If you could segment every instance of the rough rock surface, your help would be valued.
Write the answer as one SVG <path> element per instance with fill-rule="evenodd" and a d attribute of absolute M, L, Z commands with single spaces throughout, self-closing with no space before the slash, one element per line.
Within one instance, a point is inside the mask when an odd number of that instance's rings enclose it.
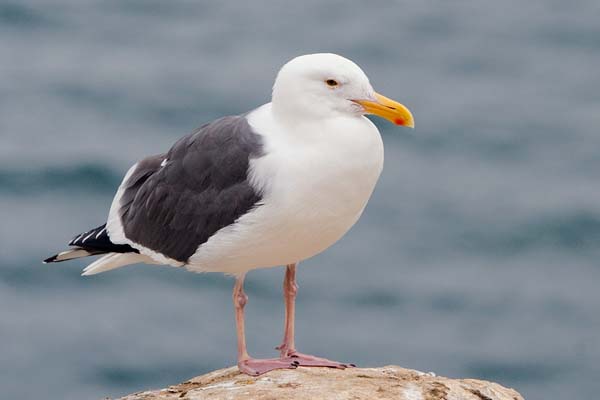
<path fill-rule="evenodd" d="M 236 367 L 218 370 L 165 389 L 147 391 L 128 395 L 120 400 L 159 400 L 185 399 L 189 400 L 204 399 L 244 399 L 285 400 L 289 399 L 336 400 L 390 399 L 409 400 L 523 400 L 522 396 L 514 390 L 505 388 L 495 383 L 472 379 L 452 379 L 394 366 L 387 366 L 379 368 L 353 368 L 342 370 L 323 368 L 299 368 L 295 370 L 278 370 L 256 377 L 241 374 Z"/>

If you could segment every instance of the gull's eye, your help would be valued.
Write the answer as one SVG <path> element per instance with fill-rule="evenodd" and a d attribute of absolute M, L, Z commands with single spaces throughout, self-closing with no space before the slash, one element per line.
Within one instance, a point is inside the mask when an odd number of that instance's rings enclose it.
<path fill-rule="evenodd" d="M 330 87 L 337 87 L 339 84 L 336 80 L 332 79 L 328 79 L 324 82 Z"/>

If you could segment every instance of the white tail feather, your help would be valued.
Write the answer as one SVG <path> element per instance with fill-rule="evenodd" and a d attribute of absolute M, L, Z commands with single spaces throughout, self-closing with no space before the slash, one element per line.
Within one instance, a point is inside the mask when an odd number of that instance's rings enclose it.
<path fill-rule="evenodd" d="M 86 276 L 100 273 L 121 267 L 131 264 L 143 262 L 147 262 L 147 257 L 136 253 L 109 253 L 87 266 L 83 271 L 82 275 Z"/>
<path fill-rule="evenodd" d="M 57 262 L 62 261 L 79 258 L 90 256 L 91 254 L 93 254 L 86 250 L 82 249 L 72 249 L 74 250 L 70 250 L 64 251 L 56 255 L 52 262 Z"/>

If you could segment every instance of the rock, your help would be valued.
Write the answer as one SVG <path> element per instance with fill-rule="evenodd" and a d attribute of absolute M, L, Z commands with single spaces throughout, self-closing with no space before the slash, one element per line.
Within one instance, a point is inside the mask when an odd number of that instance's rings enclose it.
<path fill-rule="evenodd" d="M 431 373 L 425 373 L 396 366 L 387 366 L 379 368 L 353 368 L 342 370 L 323 368 L 299 368 L 295 370 L 278 370 L 256 377 L 251 377 L 240 373 L 236 367 L 218 370 L 165 389 L 147 391 L 124 396 L 121 400 L 155 400 L 243 399 L 286 400 L 290 399 L 335 400 L 391 399 L 402 400 L 523 400 L 522 396 L 513 389 L 508 389 L 495 383 L 473 379 L 454 379 L 438 377 Z"/>

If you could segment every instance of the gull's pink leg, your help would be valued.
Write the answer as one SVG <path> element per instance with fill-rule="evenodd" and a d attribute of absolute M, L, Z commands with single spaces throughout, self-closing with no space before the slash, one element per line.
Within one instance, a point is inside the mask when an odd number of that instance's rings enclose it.
<path fill-rule="evenodd" d="M 283 289 L 285 302 L 285 317 L 284 336 L 282 344 L 275 349 L 280 350 L 280 358 L 283 360 L 297 361 L 298 365 L 303 366 L 328 367 L 341 369 L 355 366 L 352 364 L 346 364 L 310 355 L 300 353 L 296 350 L 294 338 L 295 336 L 294 328 L 295 320 L 295 300 L 298 288 L 295 277 L 296 273 L 296 264 L 291 264 L 286 266 L 286 271 L 283 285 Z"/>
<path fill-rule="evenodd" d="M 255 376 L 262 374 L 275 369 L 292 369 L 297 368 L 298 363 L 294 360 L 276 359 L 255 359 L 250 357 L 246 348 L 244 318 L 244 308 L 247 302 L 248 298 L 245 293 L 243 287 L 245 275 L 242 275 L 237 278 L 233 291 L 233 299 L 235 311 L 237 334 L 238 356 L 238 367 L 241 372 Z"/>

